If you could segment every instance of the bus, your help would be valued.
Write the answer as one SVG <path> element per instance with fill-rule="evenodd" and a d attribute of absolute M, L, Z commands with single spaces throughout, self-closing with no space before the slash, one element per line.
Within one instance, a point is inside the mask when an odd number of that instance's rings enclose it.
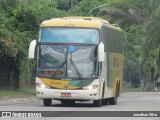
<path fill-rule="evenodd" d="M 40 24 L 39 36 L 38 40 L 34 40 L 30 43 L 29 50 L 29 59 L 36 59 L 36 97 L 42 99 L 44 106 L 52 106 L 52 100 L 57 100 L 64 104 L 73 104 L 77 101 L 93 101 L 93 106 L 99 107 L 105 104 L 109 104 L 113 105 L 117 104 L 117 99 L 121 92 L 123 77 L 124 55 L 123 43 L 124 39 L 123 32 L 119 26 L 114 24 L 110 24 L 107 20 L 95 17 L 64 17 L 60 18 L 56 18 L 44 21 Z"/>

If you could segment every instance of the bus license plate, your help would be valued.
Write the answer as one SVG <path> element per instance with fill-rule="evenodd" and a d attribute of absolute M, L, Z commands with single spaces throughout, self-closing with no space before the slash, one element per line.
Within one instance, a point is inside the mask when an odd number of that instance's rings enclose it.
<path fill-rule="evenodd" d="M 64 97 L 71 97 L 71 93 L 61 93 L 61 96 Z"/>

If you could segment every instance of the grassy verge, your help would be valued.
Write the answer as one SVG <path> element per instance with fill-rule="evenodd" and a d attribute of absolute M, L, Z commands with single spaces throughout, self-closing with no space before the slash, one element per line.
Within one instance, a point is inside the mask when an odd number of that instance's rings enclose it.
<path fill-rule="evenodd" d="M 21 96 L 30 95 L 34 95 L 35 93 L 35 88 L 20 88 L 19 90 L 5 89 L 0 89 L 0 97 L 11 96 L 12 97 Z"/>
<path fill-rule="evenodd" d="M 146 87 L 144 88 L 123 88 L 122 92 L 159 92 L 160 91 L 160 87 L 155 87 L 151 89 L 147 89 Z"/>

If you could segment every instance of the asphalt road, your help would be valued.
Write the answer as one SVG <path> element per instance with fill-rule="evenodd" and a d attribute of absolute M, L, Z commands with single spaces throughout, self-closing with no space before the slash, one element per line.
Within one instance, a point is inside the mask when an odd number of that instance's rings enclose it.
<path fill-rule="evenodd" d="M 155 93 L 149 92 L 142 92 L 136 93 L 137 92 L 128 93 L 130 92 L 126 93 L 122 93 L 120 97 L 118 99 L 118 104 L 116 105 L 104 105 L 101 107 L 94 107 L 91 102 L 78 102 L 74 105 L 66 106 L 63 105 L 58 101 L 53 100 L 53 102 L 52 106 L 48 107 L 44 107 L 42 101 L 43 100 L 39 100 L 34 97 L 24 98 L 9 98 L 1 99 L 0 102 L 0 111 L 51 111 L 50 113 L 51 115 L 55 115 L 54 119 L 59 120 L 67 120 L 65 119 L 71 120 L 75 119 L 92 120 L 90 119 L 99 120 L 148 120 L 160 120 L 160 117 L 144 117 L 146 116 L 140 117 L 124 117 L 118 116 L 114 116 L 122 111 L 137 111 L 137 113 L 130 113 L 133 114 L 138 114 L 142 113 L 144 110 L 144 115 L 148 111 L 152 111 L 156 114 L 154 111 L 159 111 L 157 115 L 160 115 L 160 92 L 153 92 Z M 110 115 L 109 111 L 115 111 L 115 115 L 114 113 L 112 117 L 95 117 L 97 113 L 97 115 L 101 115 L 103 113 L 98 111 L 102 111 L 105 115 L 104 111 L 108 112 Z M 68 113 L 64 111 L 75 111 L 72 113 L 76 116 L 72 117 L 65 117 L 68 116 Z M 81 113 L 86 114 L 91 114 L 88 116 L 92 116 L 90 118 L 86 117 L 80 117 Z M 54 120 L 50 117 L 46 118 L 41 117 L 43 118 L 29 118 L 32 119 L 43 119 L 41 120 L 46 119 Z M 14 118 L 15 120 L 22 119 L 23 118 Z M 2 118 L 8 120 L 13 118 L 6 118 Z M 127 114 L 129 113 L 125 112 L 121 114 Z M 75 112 L 77 111 L 83 111 L 81 112 Z M 70 112 L 69 115 L 73 115 Z M 140 113 L 138 111 L 142 111 Z M 95 112 L 90 112 L 93 111 Z"/>

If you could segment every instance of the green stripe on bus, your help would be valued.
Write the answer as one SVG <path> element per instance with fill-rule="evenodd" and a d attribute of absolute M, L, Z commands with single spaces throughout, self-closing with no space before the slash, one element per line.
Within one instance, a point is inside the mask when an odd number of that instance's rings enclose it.
<path fill-rule="evenodd" d="M 108 88 L 111 88 L 113 86 L 112 81 L 112 54 L 111 53 L 107 53 L 107 84 Z"/>
<path fill-rule="evenodd" d="M 69 81 L 68 86 L 78 86 L 82 87 L 90 85 L 94 80 L 72 80 L 74 81 Z"/>

